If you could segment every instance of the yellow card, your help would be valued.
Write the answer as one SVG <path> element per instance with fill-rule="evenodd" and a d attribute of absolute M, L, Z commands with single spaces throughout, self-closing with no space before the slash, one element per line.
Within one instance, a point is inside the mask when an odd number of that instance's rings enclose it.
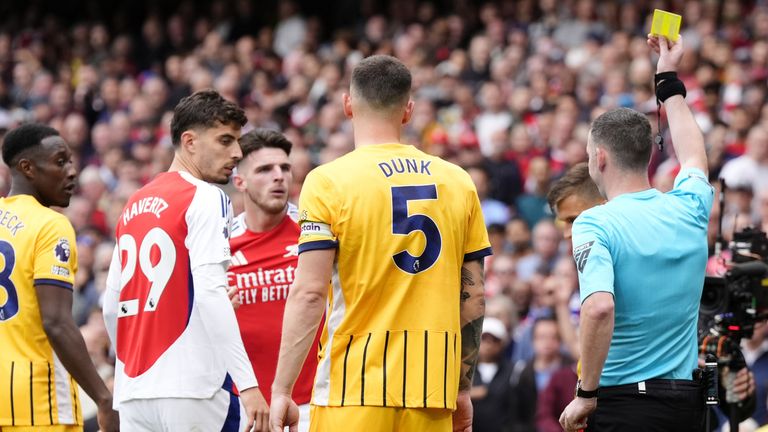
<path fill-rule="evenodd" d="M 682 17 L 676 14 L 665 11 L 656 8 L 654 11 L 650 34 L 657 36 L 664 36 L 669 40 L 674 42 L 678 40 Z"/>

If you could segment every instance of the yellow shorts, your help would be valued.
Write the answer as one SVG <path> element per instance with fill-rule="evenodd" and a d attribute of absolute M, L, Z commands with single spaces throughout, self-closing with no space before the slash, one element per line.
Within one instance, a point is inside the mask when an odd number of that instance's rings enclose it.
<path fill-rule="evenodd" d="M 334 407 L 318 406 L 312 405 L 310 411 L 310 432 L 349 431 L 382 432 L 419 432 L 423 431 L 436 432 L 452 432 L 452 411 L 448 409 L 432 408 L 404 408 L 357 406 Z"/>
<path fill-rule="evenodd" d="M 83 426 L 71 425 L 48 425 L 46 426 L 0 426 L 0 432 L 83 432 Z"/>

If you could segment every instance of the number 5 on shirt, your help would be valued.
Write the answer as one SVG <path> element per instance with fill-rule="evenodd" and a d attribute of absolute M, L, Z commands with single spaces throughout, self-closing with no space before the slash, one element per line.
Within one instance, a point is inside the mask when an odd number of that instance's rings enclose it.
<path fill-rule="evenodd" d="M 408 235 L 416 230 L 424 233 L 426 244 L 421 255 L 415 257 L 405 250 L 393 255 L 393 259 L 398 268 L 410 274 L 415 274 L 428 269 L 436 262 L 440 255 L 442 243 L 441 235 L 437 225 L 429 216 L 422 214 L 408 215 L 408 202 L 416 200 L 437 200 L 436 185 L 392 186 L 391 190 L 392 196 L 392 234 L 397 235 Z"/>

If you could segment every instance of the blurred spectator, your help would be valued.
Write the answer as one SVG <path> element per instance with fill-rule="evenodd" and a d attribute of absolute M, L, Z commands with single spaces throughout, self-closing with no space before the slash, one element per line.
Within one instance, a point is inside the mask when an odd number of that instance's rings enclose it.
<path fill-rule="evenodd" d="M 489 318 L 493 318 L 497 319 L 503 323 L 508 333 L 517 326 L 517 322 L 516 309 L 515 305 L 510 297 L 505 295 L 498 295 L 488 299 L 486 305 L 486 311 L 485 316 Z M 508 349 L 512 341 L 509 337 L 506 344 Z"/>
<path fill-rule="evenodd" d="M 479 432 L 501 432 L 506 430 L 510 421 L 510 376 L 512 372 L 512 366 L 504 356 L 505 348 L 508 341 L 508 335 L 506 327 L 499 319 L 488 317 L 484 319 L 478 359 L 477 369 L 470 392 L 474 408 L 473 430 Z"/>
<path fill-rule="evenodd" d="M 505 226 L 501 224 L 489 224 L 488 227 L 488 231 L 489 239 L 494 255 L 499 255 L 504 253 L 505 240 L 506 240 Z M 493 261 L 493 257 L 486 257 L 486 264 Z"/>
<path fill-rule="evenodd" d="M 279 20 L 276 26 L 273 46 L 274 50 L 279 56 L 284 57 L 288 56 L 294 50 L 304 43 L 307 32 L 307 25 L 304 19 L 300 16 L 298 6 L 294 1 L 289 0 L 287 1 L 282 1 L 278 3 L 278 10 Z"/>
<path fill-rule="evenodd" d="M 536 271 L 541 269 L 548 275 L 554 267 L 559 249 L 561 234 L 554 224 L 551 220 L 545 219 L 540 222 L 534 227 L 532 244 L 534 253 L 520 258 L 517 263 L 517 273 L 519 278 L 524 281 L 531 279 Z"/>
<path fill-rule="evenodd" d="M 549 277 L 549 272 L 543 268 L 539 268 L 528 281 L 518 281 L 515 289 L 527 289 L 527 301 L 525 305 L 525 315 L 521 315 L 520 324 L 516 327 L 514 335 L 514 349 L 512 355 L 513 361 L 526 360 L 532 359 L 535 353 L 533 338 L 533 328 L 538 319 L 555 319 L 555 295 L 557 287 Z M 516 294 L 522 297 L 522 293 Z"/>
<path fill-rule="evenodd" d="M 551 217 L 551 213 L 547 203 L 546 196 L 551 180 L 551 175 L 549 163 L 544 157 L 536 157 L 530 161 L 527 179 L 524 186 L 524 193 L 517 198 L 516 205 L 518 213 L 530 226 L 535 226 L 541 219 Z"/>
<path fill-rule="evenodd" d="M 515 161 L 507 157 L 509 146 L 507 139 L 507 132 L 505 128 L 504 130 L 498 130 L 491 138 L 492 140 L 493 150 L 490 155 L 486 158 L 484 165 L 489 175 L 489 196 L 494 199 L 498 200 L 509 206 L 514 204 L 517 197 L 522 191 L 522 178 L 519 167 Z"/>
<path fill-rule="evenodd" d="M 588 37 L 600 38 L 605 37 L 606 30 L 604 24 L 596 21 L 596 5 L 594 0 L 578 0 L 575 5 L 574 16 L 558 25 L 553 35 L 556 42 L 567 49 L 577 47 L 583 44 Z"/>
<path fill-rule="evenodd" d="M 515 364 L 510 381 L 512 386 L 512 405 L 511 410 L 512 426 L 510 430 L 515 431 L 536 431 L 535 420 L 536 406 L 538 395 L 545 389 L 554 373 L 564 364 L 565 360 L 560 353 L 560 338 L 558 333 L 556 320 L 550 318 L 538 318 L 532 326 L 534 356 L 529 360 L 518 360 Z"/>
<path fill-rule="evenodd" d="M 493 139 L 497 132 L 507 130 L 511 125 L 513 120 L 511 115 L 508 111 L 504 109 L 504 98 L 500 88 L 494 82 L 488 82 L 483 85 L 480 91 L 479 98 L 479 104 L 483 109 L 475 119 L 475 126 L 482 154 L 487 157 L 494 153 L 494 144 Z"/>
<path fill-rule="evenodd" d="M 725 163 L 720 173 L 720 177 L 725 180 L 728 190 L 749 190 L 750 192 L 768 190 L 768 132 L 763 125 L 755 125 L 750 130 L 746 140 L 745 154 Z M 739 210 L 743 212 L 750 213 L 749 207 L 754 203 L 750 200 Z M 754 210 L 756 215 L 759 206 L 755 205 Z"/>
<path fill-rule="evenodd" d="M 504 295 L 511 295 L 513 289 L 513 285 L 516 279 L 515 260 L 510 255 L 501 253 L 497 254 L 494 250 L 494 254 L 491 267 L 486 273 L 485 285 L 486 293 L 489 297 L 493 297 L 499 294 Z"/>
<path fill-rule="evenodd" d="M 503 203 L 488 197 L 488 189 L 489 177 L 487 171 L 481 167 L 477 166 L 468 168 L 467 170 L 477 190 L 478 196 L 480 200 L 486 226 L 494 224 L 504 225 L 509 221 L 510 215 L 509 208 Z"/>
<path fill-rule="evenodd" d="M 554 292 L 554 309 L 560 335 L 563 340 L 563 350 L 571 359 L 578 360 L 580 356 L 578 336 L 579 315 L 581 305 L 578 288 L 578 278 L 574 261 L 570 256 L 563 256 L 558 260 L 552 275 L 547 278 L 545 285 Z"/>
<path fill-rule="evenodd" d="M 569 247 L 559 241 L 563 226 L 552 226 L 545 196 L 553 181 L 584 159 L 589 120 L 612 106 L 629 106 L 649 115 L 656 126 L 651 66 L 654 61 L 644 40 L 655 3 L 582 0 L 561 3 L 554 0 L 482 3 L 331 2 L 319 8 L 301 0 L 259 4 L 244 0 L 168 3 L 144 8 L 123 0 L 83 7 L 75 3 L 66 11 L 52 2 L 21 3 L 7 10 L 0 25 L 0 135 L 22 122 L 42 121 L 58 129 L 71 146 L 81 173 L 78 192 L 66 214 L 71 218 L 85 253 L 94 255 L 81 266 L 78 317 L 83 320 L 104 280 L 97 263 L 103 245 L 108 245 L 123 203 L 136 189 L 168 166 L 174 153 L 170 143 L 169 108 L 193 91 L 212 87 L 247 110 L 248 128 L 265 127 L 282 131 L 296 144 L 291 156 L 295 176 L 290 201 L 297 202 L 305 175 L 314 167 L 352 151 L 349 120 L 344 117 L 339 101 L 355 62 L 372 53 L 397 54 L 413 71 L 414 118 L 401 139 L 470 170 L 485 201 L 483 210 L 496 253 L 487 263 L 489 302 L 514 302 L 511 314 L 523 323 L 507 330 L 532 350 L 530 327 L 542 311 L 562 317 L 567 306 L 575 328 L 575 288 L 568 280 Z M 688 89 L 687 100 L 705 134 L 711 179 L 721 174 L 728 183 L 722 235 L 728 241 L 734 231 L 751 224 L 768 230 L 768 90 L 768 9 L 760 2 L 709 2 L 685 1 L 664 6 L 684 16 L 682 32 L 688 46 L 679 72 Z M 680 165 L 666 153 L 654 152 L 651 173 L 654 187 L 668 189 Z M 719 207 L 715 204 L 710 223 L 710 247 L 714 243 Z M 8 170 L 0 163 L 0 192 L 8 191 Z M 710 268 L 722 272 L 722 259 L 712 258 Z M 564 344 L 570 346 L 568 334 L 562 332 Z"/>
<path fill-rule="evenodd" d="M 332 161 L 354 150 L 354 143 L 350 135 L 341 132 L 337 132 L 329 136 L 325 146 L 321 151 L 319 157 L 320 164 L 324 164 Z"/>
<path fill-rule="evenodd" d="M 515 259 L 518 259 L 526 256 L 532 253 L 531 246 L 531 234 L 529 226 L 523 219 L 517 218 L 513 218 L 506 224 L 505 229 L 507 241 L 507 251 L 511 253 Z"/>

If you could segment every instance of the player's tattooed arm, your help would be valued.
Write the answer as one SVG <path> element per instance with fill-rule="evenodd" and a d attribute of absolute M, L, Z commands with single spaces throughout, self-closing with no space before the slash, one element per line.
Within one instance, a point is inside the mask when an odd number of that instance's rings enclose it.
<path fill-rule="evenodd" d="M 459 390 L 469 390 L 476 367 L 482 330 L 483 319 L 485 308 L 483 265 L 482 259 L 466 262 L 462 265 L 461 272 L 460 311 L 462 337 L 461 352 L 462 361 L 459 385 Z"/>

